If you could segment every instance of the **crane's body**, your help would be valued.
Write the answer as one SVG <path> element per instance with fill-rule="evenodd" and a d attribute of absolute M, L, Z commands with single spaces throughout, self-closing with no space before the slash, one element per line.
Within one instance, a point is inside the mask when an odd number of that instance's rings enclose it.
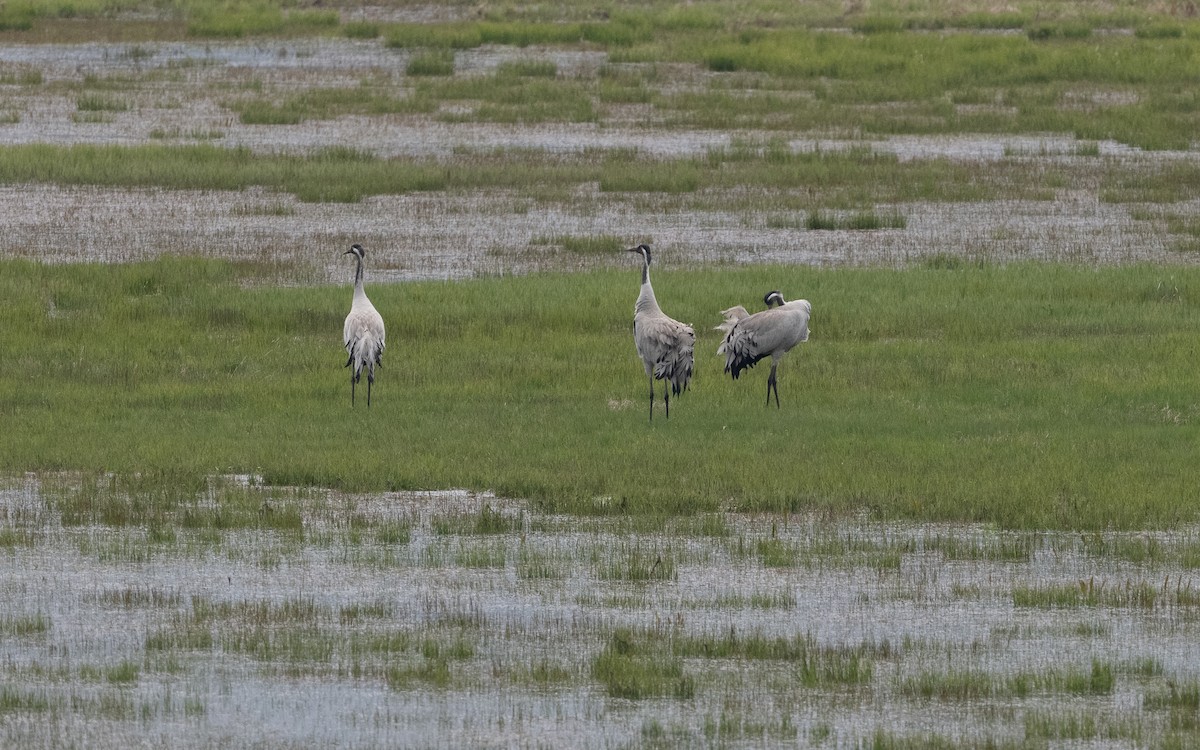
<path fill-rule="evenodd" d="M 629 252 L 639 252 L 643 257 L 642 284 L 634 309 L 634 321 L 633 330 L 635 346 L 649 379 L 650 403 L 650 421 L 653 417 L 654 380 L 663 380 L 665 412 L 669 419 L 669 396 L 672 392 L 677 396 L 687 389 L 693 372 L 695 334 L 692 328 L 666 315 L 659 306 L 649 279 L 649 269 L 651 261 L 650 248 L 643 243 Z"/>
<path fill-rule="evenodd" d="M 767 385 L 767 406 L 774 387 L 777 408 L 779 403 L 776 375 L 777 365 L 784 355 L 798 344 L 808 340 L 811 305 L 807 300 L 785 301 L 779 291 L 771 291 L 763 298 L 769 309 L 750 315 L 740 305 L 723 312 L 727 321 L 717 328 L 728 331 L 717 352 L 726 355 L 725 370 L 736 380 L 742 372 L 768 356 L 773 359 Z"/>
<path fill-rule="evenodd" d="M 360 379 L 363 368 L 367 368 L 368 390 L 367 403 L 370 408 L 375 366 L 381 365 L 382 354 L 385 347 L 385 330 L 382 318 L 366 295 L 363 285 L 364 270 L 363 265 L 365 252 L 360 244 L 355 244 L 345 254 L 355 255 L 357 263 L 351 309 L 344 322 L 344 344 L 349 356 L 345 366 L 351 368 L 352 406 L 355 399 L 355 388 Z"/>

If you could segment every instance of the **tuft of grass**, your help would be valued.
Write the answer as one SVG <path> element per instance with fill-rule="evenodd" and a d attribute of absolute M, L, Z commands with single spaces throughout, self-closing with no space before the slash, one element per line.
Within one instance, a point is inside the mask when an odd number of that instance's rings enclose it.
<path fill-rule="evenodd" d="M 741 636 L 732 631 L 720 637 L 700 636 L 677 636 L 672 640 L 671 649 L 675 655 L 687 658 L 771 660 L 792 663 L 797 680 L 806 687 L 813 688 L 835 685 L 862 685 L 870 683 L 873 672 L 873 656 L 876 650 L 866 645 L 850 647 L 823 647 L 818 645 L 811 635 L 790 638 L 779 637 L 771 638 L 755 633 Z"/>
<path fill-rule="evenodd" d="M 915 697 L 944 701 L 976 701 L 999 698 L 1027 697 L 1033 694 L 1048 694 L 1063 693 L 1081 695 L 1110 695 L 1115 684 L 1114 671 L 1110 664 L 1095 659 L 1087 671 L 1071 669 L 1052 669 L 997 676 L 985 671 L 972 669 L 943 672 L 922 672 L 903 681 L 900 688 L 901 693 Z"/>
<path fill-rule="evenodd" d="M 455 56 L 452 50 L 435 49 L 413 56 L 408 62 L 405 69 L 407 76 L 453 76 L 455 69 Z"/>
<path fill-rule="evenodd" d="M 6 685 L 0 688 L 0 716 L 30 713 L 39 714 L 50 711 L 52 707 L 51 700 L 44 691 L 38 692 L 20 690 Z"/>
<path fill-rule="evenodd" d="M 385 676 L 388 687 L 394 690 L 402 690 L 429 687 L 443 689 L 450 686 L 452 677 L 448 662 L 444 659 L 424 660 L 421 664 L 410 666 L 394 666 L 387 669 Z"/>
<path fill-rule="evenodd" d="M 520 59 L 500 63 L 497 67 L 496 77 L 532 77 L 555 78 L 558 72 L 556 64 L 551 60 Z"/>
<path fill-rule="evenodd" d="M 1086 579 L 1073 584 L 1024 586 L 1014 586 L 1012 597 L 1014 606 L 1052 608 L 1094 607 L 1098 606 L 1152 608 L 1165 599 L 1156 587 L 1146 582 L 1126 581 L 1122 584 L 1113 585 L 1097 584 L 1094 579 Z"/>
<path fill-rule="evenodd" d="M 1200 682 L 1192 681 L 1182 683 L 1175 680 L 1169 680 L 1165 689 L 1147 693 L 1143 705 L 1148 710 L 1160 710 L 1164 709 L 1183 710 L 1194 712 L 1200 711 Z"/>
<path fill-rule="evenodd" d="M 820 211 L 810 212 L 805 222 L 805 227 L 810 230 L 850 230 L 863 231 L 883 229 L 904 229 L 907 225 L 906 217 L 900 214 L 878 214 L 872 211 L 851 213 L 847 215 L 838 215 Z"/>
<path fill-rule="evenodd" d="M 377 23 L 369 21 L 351 21 L 343 24 L 341 28 L 343 34 L 347 37 L 353 39 L 376 39 L 381 35 L 382 29 L 381 25 Z"/>
<path fill-rule="evenodd" d="M 530 246 L 542 246 L 546 245 L 560 247 L 565 253 L 584 255 L 610 255 L 620 250 L 626 249 L 627 240 L 617 236 L 600 234 L 580 236 L 566 235 L 544 236 L 535 236 L 530 241 Z"/>
<path fill-rule="evenodd" d="M 120 684 L 131 683 L 137 683 L 141 668 L 137 662 L 125 660 L 105 670 L 104 674 L 107 682 Z"/>
<path fill-rule="evenodd" d="M 122 112 L 129 110 L 129 104 L 124 100 L 98 94 L 87 94 L 76 98 L 76 107 L 79 112 Z"/>
<path fill-rule="evenodd" d="M 474 513 L 451 512 L 434 516 L 431 520 L 431 527 L 435 533 L 442 535 L 486 535 L 509 534 L 520 530 L 523 524 L 523 516 L 500 512 L 487 503 L 483 503 L 478 511 Z"/>
<path fill-rule="evenodd" d="M 682 660 L 672 656 L 645 639 L 640 639 L 629 629 L 619 629 L 612 634 L 604 648 L 592 663 L 592 677 L 602 684 L 610 697 L 636 700 L 659 697 L 670 697 L 687 700 L 695 696 L 695 678 L 684 672 Z"/>
<path fill-rule="evenodd" d="M 0 616 L 0 635 L 23 637 L 41 635 L 49 632 L 51 625 L 50 617 L 39 613 L 34 615 L 6 615 Z"/>
<path fill-rule="evenodd" d="M 597 569 L 597 576 L 604 580 L 635 582 L 654 581 L 673 581 L 679 579 L 673 550 L 648 549 L 639 543 L 630 544 L 622 543 L 608 559 L 602 561 Z"/>

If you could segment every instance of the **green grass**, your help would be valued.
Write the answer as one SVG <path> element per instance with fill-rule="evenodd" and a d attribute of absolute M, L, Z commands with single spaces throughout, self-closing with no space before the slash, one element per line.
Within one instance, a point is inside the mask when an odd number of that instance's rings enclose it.
<path fill-rule="evenodd" d="M 756 633 L 741 636 L 732 631 L 720 637 L 704 636 L 678 636 L 671 640 L 671 650 L 675 655 L 687 658 L 759 660 L 772 660 L 790 663 L 794 668 L 793 677 L 807 688 L 869 684 L 872 679 L 874 650 L 866 645 L 840 648 L 819 646 L 811 636 L 781 637 L 770 638 Z"/>
<path fill-rule="evenodd" d="M 691 390 L 675 400 L 671 419 L 646 423 L 643 377 L 628 330 L 638 279 L 634 270 L 497 279 L 368 286 L 388 325 L 389 351 L 377 379 L 373 409 L 350 409 L 340 338 L 349 288 L 252 288 L 254 266 L 168 258 L 145 264 L 52 266 L 7 261 L 0 276 L 6 320 L 1 329 L 0 398 L 0 469 L 10 472 L 82 469 L 83 485 L 49 488 L 67 523 L 124 525 L 144 516 L 167 523 L 190 517 L 198 528 L 263 525 L 303 532 L 286 495 L 264 510 L 262 496 L 230 487 L 205 503 L 205 476 L 228 471 L 261 472 L 268 483 L 363 490 L 462 487 L 532 500 L 545 511 L 603 515 L 692 513 L 728 509 L 848 513 L 864 509 L 883 519 L 978 521 L 1014 528 L 1118 529 L 1164 527 L 1195 521 L 1188 431 L 1195 425 L 1194 355 L 1200 344 L 1199 274 L 1195 269 L 1140 266 L 1097 270 L 1038 264 L 941 270 L 766 268 L 661 271 L 654 277 L 661 303 L 698 330 L 696 373 Z M 714 325 L 722 305 L 754 302 L 770 287 L 814 301 L 811 340 L 786 357 L 779 375 L 782 409 L 764 409 L 762 367 L 735 382 L 722 374 Z M 763 564 L 795 564 L 799 549 L 777 561 L 763 548 Z M 1162 404 L 1182 405 L 1175 417 L 1163 418 Z M 1041 607 L 1046 594 L 1031 593 L 1028 604 Z M 489 525 L 484 514 L 463 523 Z"/>
<path fill-rule="evenodd" d="M 809 215 L 805 223 L 806 228 L 810 230 L 856 230 L 860 231 L 884 229 L 904 229 L 907 225 L 907 219 L 901 214 L 879 214 L 872 211 L 866 212 L 857 212 L 847 215 L 837 215 L 817 210 Z"/>
<path fill-rule="evenodd" d="M 330 119 L 351 114 L 366 115 L 383 115 L 399 113 L 426 112 L 432 107 L 430 103 L 417 99 L 397 99 L 380 92 L 371 86 L 365 84 L 355 88 L 319 88 L 309 89 L 276 102 L 262 99 L 246 99 L 232 102 L 227 105 L 238 113 L 242 124 L 288 125 L 316 119 Z"/>
<path fill-rule="evenodd" d="M 62 523 L 67 526 L 103 525 L 113 527 L 142 526 L 148 527 L 150 539 L 171 542 L 176 528 L 199 532 L 247 528 L 270 529 L 299 537 L 304 531 L 295 499 L 297 494 L 288 490 L 264 493 L 187 473 L 174 471 L 145 471 L 128 474 L 86 474 L 79 478 L 49 477 L 42 486 L 49 503 L 61 514 Z"/>
<path fill-rule="evenodd" d="M 981 170 L 975 165 L 941 159 L 900 161 L 895 155 L 860 149 L 795 153 L 774 143 L 716 149 L 697 157 L 657 158 L 629 150 L 561 155 L 523 150 L 457 153 L 454 159 L 403 157 L 385 159 L 352 147 L 330 147 L 302 155 L 253 152 L 245 148 L 154 143 L 138 146 L 32 144 L 0 147 L 0 184 L 38 183 L 174 189 L 241 190 L 255 186 L 293 194 L 303 201 L 354 202 L 371 195 L 500 188 L 540 200 L 557 200 L 581 186 L 597 183 L 603 192 L 661 194 L 695 210 L 771 211 L 765 222 L 772 228 L 802 227 L 796 211 L 835 219 L 809 228 L 854 229 L 904 228 L 907 222 L 899 206 L 879 212 L 870 207 L 920 201 L 1050 200 L 1049 184 L 1096 183 L 1104 201 L 1174 203 L 1200 197 L 1200 166 L 1180 161 L 1131 173 L 1115 161 L 1094 160 L 1030 170 L 1022 159 L 1003 160 Z M 361 87 L 347 90 L 314 90 L 276 103 L 260 98 L 235 104 L 244 117 L 263 123 L 282 123 L 335 115 L 339 110 L 380 112 L 426 105 L 393 99 Z M 570 252 L 597 253 L 607 238 L 564 238 L 547 238 Z M 514 118 L 537 120 L 549 103 L 496 102 Z M 74 112 L 76 118 L 108 120 L 111 111 Z M 1183 233 L 1189 224 L 1176 222 L 1170 226 Z M 1139 217 L 1152 214 L 1139 206 Z"/>
<path fill-rule="evenodd" d="M 139 36 L 189 35 L 208 38 L 332 35 L 368 39 L 382 36 L 383 44 L 411 52 L 402 94 L 366 105 L 369 113 L 435 116 L 450 121 L 517 123 L 558 122 L 601 123 L 614 114 L 609 106 L 635 102 L 646 109 L 638 117 L 668 128 L 742 129 L 852 138 L 966 133 L 1071 135 L 1085 143 L 1078 155 L 1098 155 L 1097 142 L 1110 139 L 1148 149 L 1188 149 L 1200 119 L 1200 100 L 1189 84 L 1197 78 L 1200 40 L 1196 24 L 1153 13 L 992 12 L 986 5 L 976 9 L 914 8 L 903 14 L 784 10 L 764 0 L 734 7 L 656 8 L 632 5 L 611 10 L 606 20 L 573 18 L 590 14 L 580 9 L 555 13 L 536 7 L 511 8 L 487 18 L 429 23 L 369 23 L 340 17 L 337 10 L 299 10 L 282 2 L 189 3 L 146 27 L 127 28 L 121 39 L 137 55 Z M 490 76 L 454 76 L 454 51 L 486 45 L 521 47 L 544 45 L 608 51 L 610 63 L 600 75 L 561 75 L 555 63 L 531 58 L 506 61 Z M 110 17 L 95 33 L 118 35 L 120 3 L 86 8 L 37 1 L 13 4 L 0 15 L 25 29 L 62 15 Z M 293 124 L 309 117 L 302 102 L 230 102 L 245 123 Z M 717 74 L 700 85 L 677 86 L 651 68 L 668 65 L 702 69 Z M 979 33 L 993 28 L 1023 28 L 1025 35 Z M 1092 33 L 1112 28 L 1135 30 L 1135 34 Z M 0 72 L 0 81 L 24 74 Z M 862 33 L 841 32 L 847 23 Z"/>
<path fill-rule="evenodd" d="M 558 235 L 554 236 L 534 236 L 529 243 L 532 247 L 547 246 L 560 248 L 564 253 L 591 256 L 610 255 L 616 251 L 626 249 L 627 242 L 624 238 L 612 235 L 587 235 L 581 236 Z"/>
<path fill-rule="evenodd" d="M 50 618 L 46 615 L 40 614 L 26 616 L 22 615 L 6 615 L 0 616 L 0 634 L 7 636 L 24 637 L 42 635 L 49 632 L 51 628 Z"/>
<path fill-rule="evenodd" d="M 640 637 L 626 629 L 619 629 L 612 634 L 607 645 L 592 662 L 592 676 L 604 686 L 609 696 L 616 698 L 639 699 L 658 697 L 672 697 L 680 699 L 689 699 L 695 696 L 695 678 L 684 670 L 682 660 L 670 654 L 653 638 Z"/>
<path fill-rule="evenodd" d="M 975 701 L 998 698 L 1026 698 L 1034 695 L 1057 694 L 1092 695 L 1107 695 L 1112 693 L 1115 682 L 1112 665 L 1094 659 L 1089 670 L 1067 668 L 1020 672 L 999 676 L 980 670 L 959 670 L 947 672 L 924 672 L 903 681 L 899 690 L 904 694 L 915 697 L 945 701 Z"/>
<path fill-rule="evenodd" d="M 410 76 L 450 76 L 454 74 L 454 66 L 455 60 L 453 50 L 433 50 L 412 57 L 406 65 L 406 74 Z"/>
<path fill-rule="evenodd" d="M 1012 597 L 1014 606 L 1025 607 L 1056 608 L 1093 607 L 1122 607 L 1151 608 L 1169 601 L 1168 591 L 1160 590 L 1153 585 L 1143 581 L 1138 582 L 1128 581 L 1097 585 L 1094 580 L 1085 580 L 1076 584 L 1021 586 L 1014 587 Z M 1187 604 L 1186 600 L 1177 603 Z"/>

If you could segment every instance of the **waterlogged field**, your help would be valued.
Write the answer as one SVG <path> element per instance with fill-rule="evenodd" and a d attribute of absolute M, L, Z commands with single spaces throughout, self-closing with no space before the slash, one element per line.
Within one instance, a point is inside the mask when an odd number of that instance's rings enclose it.
<path fill-rule="evenodd" d="M 804 745 L 890 747 L 1188 747 L 1200 722 L 1200 528 L 1154 533 L 1001 532 L 987 527 L 823 519 L 805 515 L 694 514 L 665 520 L 587 519 L 538 512 L 524 503 L 466 492 L 406 492 L 360 495 L 262 485 L 256 477 L 212 477 L 190 492 L 112 475 L 67 473 L 10 479 L 0 491 L 4 662 L 0 730 L 5 745 L 24 747 L 167 745 L 179 747 L 356 747 L 516 745 L 611 747 Z"/>
<path fill-rule="evenodd" d="M 0 745 L 19 747 L 1196 747 L 1200 729 L 1200 534 L 1195 361 L 1200 342 L 1199 26 L 1189 3 L 804 2 L 463 4 L 29 0 L 0 4 Z M 757 304 L 769 288 L 814 302 L 813 336 L 780 366 L 781 409 L 762 409 L 764 367 L 730 382 L 715 353 L 720 308 Z M 699 334 L 693 388 L 647 425 L 645 382 L 628 333 L 639 269 L 624 248 L 646 241 L 655 248 L 654 282 L 663 306 Z M 349 302 L 349 244 L 366 245 L 368 291 L 387 322 L 389 344 L 370 409 L 351 410 L 339 334 Z"/>

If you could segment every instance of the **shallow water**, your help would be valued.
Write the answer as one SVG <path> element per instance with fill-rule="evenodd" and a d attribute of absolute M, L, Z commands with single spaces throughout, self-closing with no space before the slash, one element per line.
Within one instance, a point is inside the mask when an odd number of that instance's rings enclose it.
<path fill-rule="evenodd" d="M 522 503 L 464 492 L 395 493 L 349 497 L 314 490 L 274 504 L 296 503 L 305 522 L 303 536 L 259 529 L 226 530 L 214 537 L 180 527 L 170 541 L 155 541 L 139 526 L 63 526 L 38 476 L 11 479 L 0 495 L 0 612 L 4 612 L 1 667 L 8 696 L 42 697 L 49 707 L 6 710 L 0 745 L 58 747 L 68 739 L 90 746 L 127 746 L 159 740 L 180 747 L 249 746 L 638 746 L 665 732 L 683 745 L 708 741 L 721 721 L 731 746 L 761 746 L 817 739 L 825 747 L 853 747 L 881 733 L 967 739 L 1019 739 L 1024 716 L 1061 713 L 1137 723 L 1150 738 L 1164 713 L 1142 708 L 1147 696 L 1200 680 L 1200 600 L 1172 601 L 1170 591 L 1195 591 L 1200 580 L 1183 553 L 1200 544 L 1200 530 L 1154 536 L 1153 563 L 1095 553 L 1097 542 L 1144 544 L 1148 535 L 1110 535 L 1087 542 L 1076 535 L 1003 532 L 980 527 L 882 524 L 856 519 L 726 515 L 703 536 L 685 519 L 663 530 L 636 530 L 625 523 L 540 515 Z M 591 672 L 595 660 L 620 627 L 665 644 L 691 636 L 811 639 L 816 648 L 868 648 L 873 669 L 865 683 L 803 685 L 793 661 L 685 656 L 680 663 L 696 683 L 693 697 L 614 698 Z M 923 698 L 904 687 L 922 674 L 975 673 L 997 682 L 1015 674 L 1088 673 L 1096 659 L 1116 676 L 1107 691 L 1038 690 L 1029 695 Z M 1153 604 L 1017 606 L 1014 589 L 1080 585 L 1114 593 L 1144 584 L 1162 593 Z M 444 682 L 408 673 L 432 662 L 422 642 L 447 643 L 469 641 L 471 654 L 450 659 Z M 213 640 L 194 647 L 152 647 L 154 637 L 202 627 Z M 670 575 L 621 580 L 637 556 L 675 566 Z M 407 645 L 389 653 L 355 651 L 369 636 L 406 633 Z M 474 533 L 469 528 L 485 507 L 512 524 L 508 533 Z M 408 540 L 384 544 L 369 533 L 374 524 L 408 523 Z M 781 565 L 754 551 L 767 543 L 795 553 Z M 42 617 L 45 629 L 18 634 L 11 622 Z M 138 665 L 133 679 L 113 678 L 109 671 L 123 663 Z M 548 683 L 528 678 L 538 664 L 558 670 Z M 1109 745 L 1087 736 L 1080 747 Z M 354 537 L 346 519 L 367 531 Z M 392 681 L 389 668 L 409 676 Z"/>

